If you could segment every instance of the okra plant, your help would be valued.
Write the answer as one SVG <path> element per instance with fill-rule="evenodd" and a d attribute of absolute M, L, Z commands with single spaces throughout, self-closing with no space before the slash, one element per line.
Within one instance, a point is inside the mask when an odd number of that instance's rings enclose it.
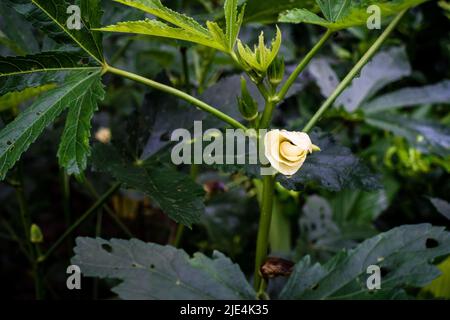
<path fill-rule="evenodd" d="M 280 202 L 287 200 L 297 206 L 305 204 L 300 233 L 314 232 L 329 210 L 323 199 L 306 193 L 308 186 L 334 192 L 349 190 L 377 195 L 382 183 L 378 175 L 322 128 L 320 122 L 327 113 L 336 113 L 339 106 L 356 106 L 345 113 L 347 117 L 389 131 L 376 116 L 383 110 L 383 97 L 367 99 L 388 82 L 371 78 L 370 68 L 386 68 L 386 75 L 390 74 L 389 58 L 404 53 L 399 47 L 384 51 L 383 45 L 411 9 L 427 0 L 347 0 L 281 1 L 280 9 L 270 23 L 251 25 L 246 11 L 256 6 L 255 1 L 224 0 L 223 10 L 213 10 L 214 2 L 197 1 L 205 12 L 193 18 L 158 0 L 4 0 L 0 7 L 3 21 L 21 19 L 24 30 L 12 30 L 14 23 L 6 26 L 5 45 L 16 55 L 0 56 L 0 108 L 3 124 L 0 133 L 0 178 L 16 190 L 22 237 L 15 237 L 33 269 L 37 298 L 45 294 L 44 271 L 48 262 L 65 243 L 72 243 L 74 231 L 97 212 L 105 212 L 129 240 L 104 240 L 100 237 L 78 237 L 71 262 L 84 276 L 121 280 L 111 290 L 123 299 L 268 299 L 387 298 L 408 297 L 407 288 L 425 286 L 440 275 L 432 261 L 450 254 L 450 233 L 443 228 L 425 224 L 401 226 L 380 234 L 373 233 L 351 246 L 343 245 L 323 264 L 310 255 L 298 256 L 295 263 L 288 261 L 289 255 L 277 256 L 280 236 L 289 236 L 293 226 L 280 229 L 281 217 Z M 193 232 L 188 230 L 202 222 L 209 197 L 221 187 L 201 180 L 202 171 L 221 172 L 258 201 L 259 217 L 253 253 L 246 254 L 254 269 L 247 275 L 223 253 L 215 250 L 211 257 L 200 252 L 191 256 L 178 246 Z M 30 165 L 22 156 L 48 127 L 56 128 L 64 118 L 57 152 L 68 224 L 60 237 L 50 243 L 30 213 L 33 207 L 27 204 L 24 171 Z M 168 245 L 146 243 L 134 237 L 111 207 L 110 199 L 127 190 L 138 191 L 177 224 Z M 95 124 L 96 133 L 91 137 L 93 119 L 101 104 L 116 105 L 113 112 L 120 112 L 122 101 L 135 101 L 131 91 L 121 91 L 117 84 L 130 86 L 137 84 L 141 90 L 152 90 L 147 99 L 155 112 L 166 113 L 166 118 L 137 117 L 136 124 L 121 132 L 123 139 L 139 134 L 139 125 L 143 123 L 151 137 L 144 151 L 132 143 L 120 142 L 113 130 Z M 312 114 L 305 113 L 295 126 L 284 126 L 274 121 L 274 115 L 286 101 L 302 91 L 305 73 L 314 74 L 313 70 L 329 73 L 317 79 L 326 99 Z M 374 39 L 340 80 L 320 54 L 334 39 L 366 27 Z M 153 65 L 165 60 L 161 54 L 148 55 L 131 48 L 136 42 L 179 49 L 181 60 L 179 73 L 156 78 L 146 77 L 145 61 L 141 72 L 133 63 L 141 53 Z M 174 154 L 183 159 L 191 157 L 192 149 L 206 141 L 217 143 L 230 128 L 241 132 L 256 145 L 257 161 L 252 163 L 235 161 L 248 155 L 248 150 L 219 152 L 217 145 L 200 149 L 200 157 L 210 156 L 210 163 L 174 161 Z M 294 65 L 283 46 L 286 31 L 303 25 L 322 34 Z M 425 131 L 405 133 L 406 125 L 397 134 L 424 148 L 434 148 L 442 159 L 448 159 L 449 137 L 447 127 L 441 130 L 442 139 L 430 139 Z M 70 184 L 80 185 L 95 201 L 83 215 L 71 216 Z M 417 100 L 423 99 L 423 90 L 431 90 L 434 100 L 420 103 L 448 103 L 450 87 L 448 80 L 430 88 L 418 89 Z M 210 70 L 220 62 L 230 76 L 227 81 L 240 92 L 210 91 L 221 77 Z M 212 133 L 192 136 L 176 145 L 175 128 L 188 132 L 200 122 Z M 90 171 L 114 182 L 101 195 L 89 180 Z M 102 24 L 102 15 L 114 4 L 116 11 L 111 25 Z M 367 270 L 382 270 L 381 286 L 371 285 L 373 278 Z M 283 288 L 270 288 L 274 278 L 283 278 Z M 43 44 L 37 44 L 30 26 L 43 36 Z M 373 87 L 357 87 L 365 76 Z M 322 236 L 334 234 L 336 228 L 327 228 Z M 171 141 L 161 138 L 163 134 L 172 134 Z M 275 0 L 260 5 L 277 6 Z M 130 119 L 135 111 L 133 106 L 127 114 Z M 7 43 L 15 31 L 20 34 Z M 235 199 L 229 198 L 227 204 L 233 206 Z M 225 107 L 219 99 L 230 100 Z M 356 94 L 348 99 L 351 89 Z M 435 98 L 435 89 L 442 93 Z M 356 108 L 368 110 L 367 115 Z"/>

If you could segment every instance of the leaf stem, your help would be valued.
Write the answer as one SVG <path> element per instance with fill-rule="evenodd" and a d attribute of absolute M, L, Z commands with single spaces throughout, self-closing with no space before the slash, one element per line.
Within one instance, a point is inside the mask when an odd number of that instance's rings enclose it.
<path fill-rule="evenodd" d="M 42 262 L 48 259 L 48 258 L 63 242 L 74 230 L 88 218 L 91 214 L 95 212 L 104 205 L 104 204 L 109 198 L 112 195 L 121 187 L 121 183 L 115 183 L 112 187 L 97 200 L 94 205 L 87 210 L 79 219 L 75 221 L 44 255 L 39 258 L 39 262 Z"/>
<path fill-rule="evenodd" d="M 389 25 L 385 30 L 358 62 L 351 70 L 334 91 L 322 105 L 309 121 L 303 129 L 304 132 L 307 132 L 313 128 L 313 127 L 320 118 L 334 102 L 347 87 L 356 76 L 377 51 L 395 28 L 397 26 L 401 19 L 408 10 L 403 10 L 393 19 Z"/>
<path fill-rule="evenodd" d="M 263 264 L 267 257 L 269 234 L 271 222 L 273 205 L 273 202 L 275 179 L 273 175 L 263 176 L 263 189 L 260 218 L 257 238 L 256 257 L 255 261 L 254 280 L 254 287 L 257 292 L 259 292 L 264 281 L 260 274 L 260 268 Z"/>
<path fill-rule="evenodd" d="M 184 92 L 172 87 L 155 81 L 135 74 L 127 71 L 112 67 L 108 65 L 105 65 L 106 72 L 109 72 L 129 79 L 143 84 L 153 88 L 167 93 L 180 98 L 194 105 L 204 111 L 209 113 L 227 123 L 236 129 L 240 129 L 247 130 L 245 126 L 238 121 L 231 117 L 225 114 L 219 110 L 196 98 Z"/>
<path fill-rule="evenodd" d="M 328 29 L 326 32 L 316 44 L 301 61 L 293 72 L 286 81 L 275 98 L 275 102 L 279 102 L 282 101 L 297 78 L 300 74 L 307 66 L 312 59 L 318 52 L 323 46 L 333 33 L 334 32 Z"/>

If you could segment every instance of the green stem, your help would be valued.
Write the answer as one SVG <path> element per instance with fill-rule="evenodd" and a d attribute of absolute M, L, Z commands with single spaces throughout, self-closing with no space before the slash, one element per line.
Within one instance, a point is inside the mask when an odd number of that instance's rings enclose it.
<path fill-rule="evenodd" d="M 267 100 L 266 103 L 261 119 L 259 123 L 259 128 L 261 129 L 265 129 L 269 127 L 273 114 L 274 109 L 276 104 L 271 100 Z"/>
<path fill-rule="evenodd" d="M 327 30 L 327 31 L 316 44 L 308 53 L 298 65 L 294 71 L 289 77 L 284 84 L 275 98 L 276 102 L 282 101 L 288 92 L 291 87 L 294 83 L 299 75 L 307 66 L 312 59 L 318 52 L 323 46 L 333 33 L 331 30 Z"/>
<path fill-rule="evenodd" d="M 105 66 L 105 71 L 118 75 L 143 84 L 149 86 L 153 88 L 167 93 L 180 98 L 194 105 L 202 110 L 211 114 L 234 127 L 234 128 L 239 129 L 247 130 L 247 128 L 239 122 L 233 118 L 225 114 L 217 109 L 198 99 L 184 92 L 172 87 L 168 86 L 147 78 L 119 69 L 106 65 Z"/>
<path fill-rule="evenodd" d="M 112 195 L 121 187 L 121 183 L 116 183 L 104 194 L 97 200 L 95 204 L 91 207 L 76 221 L 68 228 L 65 232 L 53 245 L 46 253 L 46 254 L 39 259 L 39 263 L 45 261 L 63 242 L 74 230 L 88 218 L 91 214 L 95 212 L 104 205 L 104 204 L 109 198 Z"/>
<path fill-rule="evenodd" d="M 261 287 L 264 287 L 264 280 L 260 274 L 260 268 L 263 264 L 267 258 L 268 246 L 269 234 L 271 222 L 273 205 L 273 201 L 275 180 L 274 176 L 263 176 L 263 192 L 262 197 L 261 210 L 258 233 L 257 238 L 256 257 L 255 261 L 254 282 L 254 286 L 255 290 L 259 292 Z"/>
<path fill-rule="evenodd" d="M 313 127 L 320 118 L 334 102 L 358 74 L 361 70 L 377 51 L 395 28 L 405 14 L 407 10 L 404 10 L 396 16 L 385 30 L 358 62 L 341 82 L 335 90 L 323 104 L 310 120 L 302 131 L 307 132 L 313 128 Z"/>

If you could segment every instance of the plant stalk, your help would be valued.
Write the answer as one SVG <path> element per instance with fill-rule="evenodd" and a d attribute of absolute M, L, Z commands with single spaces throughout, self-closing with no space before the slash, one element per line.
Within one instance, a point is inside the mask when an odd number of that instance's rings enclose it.
<path fill-rule="evenodd" d="M 105 65 L 105 71 L 121 76 L 126 78 L 143 84 L 153 88 L 172 95 L 182 99 L 194 105 L 200 109 L 211 114 L 216 117 L 227 123 L 236 129 L 240 129 L 247 130 L 245 126 L 238 121 L 231 117 L 225 114 L 219 110 L 196 98 L 184 92 L 172 87 L 155 81 L 135 74 L 127 71 L 112 67 L 108 65 Z"/>
<path fill-rule="evenodd" d="M 351 82 L 358 74 L 365 65 L 370 60 L 399 23 L 401 19 L 408 10 L 404 10 L 394 18 L 389 25 L 380 36 L 347 75 L 340 83 L 334 91 L 322 105 L 314 115 L 303 129 L 304 132 L 309 132 L 320 118 L 334 102 L 347 87 Z"/>
<path fill-rule="evenodd" d="M 261 276 L 260 272 L 260 268 L 265 261 L 267 257 L 269 239 L 269 235 L 272 215 L 275 179 L 273 175 L 263 176 L 263 190 L 261 206 L 261 211 L 258 231 L 257 240 L 256 254 L 254 276 L 254 287 L 256 291 L 259 291 L 262 284 L 263 284 L 264 280 Z"/>

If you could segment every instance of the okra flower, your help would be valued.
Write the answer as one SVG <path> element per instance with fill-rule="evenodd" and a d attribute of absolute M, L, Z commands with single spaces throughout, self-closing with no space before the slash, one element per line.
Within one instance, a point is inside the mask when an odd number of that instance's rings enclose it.
<path fill-rule="evenodd" d="M 305 161 L 307 156 L 314 151 L 320 151 L 320 148 L 314 145 L 307 134 L 303 132 L 292 132 L 284 130 L 277 130 L 279 129 L 270 131 L 265 135 L 264 139 L 265 155 L 273 168 L 282 174 L 289 176 L 293 175 L 301 168 Z"/>

